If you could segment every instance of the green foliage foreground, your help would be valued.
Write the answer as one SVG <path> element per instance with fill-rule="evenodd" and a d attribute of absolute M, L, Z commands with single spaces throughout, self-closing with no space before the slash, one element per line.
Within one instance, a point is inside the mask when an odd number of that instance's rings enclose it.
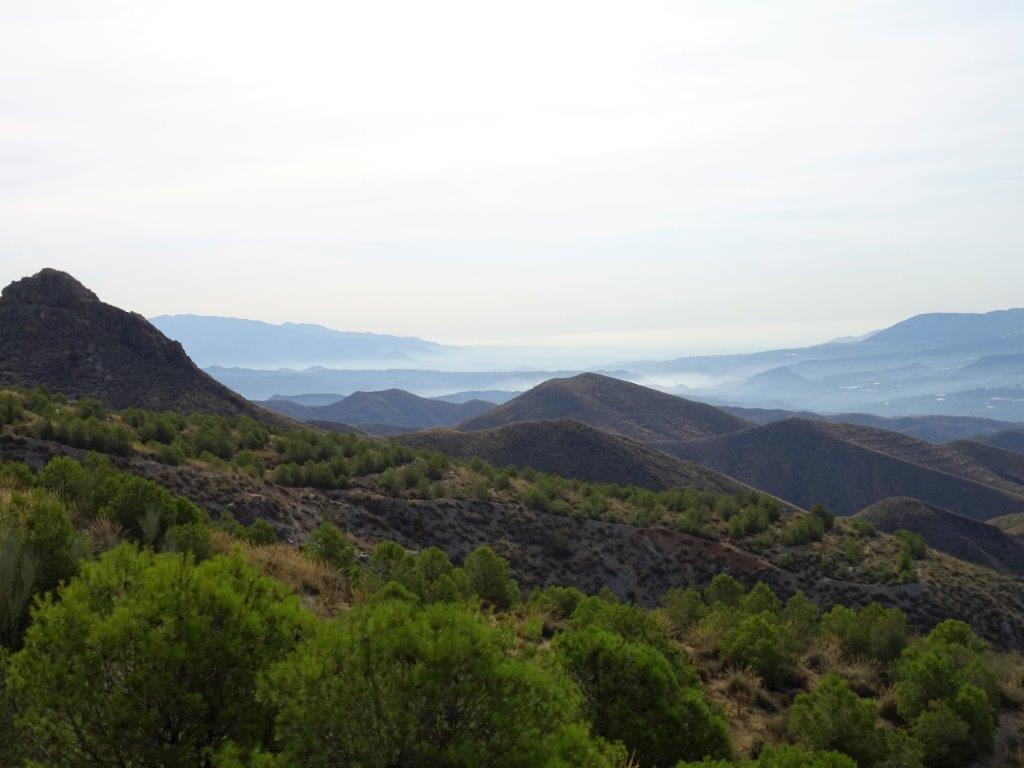
<path fill-rule="evenodd" d="M 323 523 L 295 557 L 346 582 L 355 605 L 330 618 L 318 617 L 291 587 L 261 574 L 242 555 L 279 550 L 271 523 L 210 522 L 203 510 L 150 481 L 124 474 L 94 456 L 82 463 L 59 457 L 35 474 L 22 464 L 0 463 L 0 766 L 290 768 L 341 766 L 668 768 L 680 766 L 786 768 L 961 768 L 994 748 L 1002 695 L 993 652 L 961 621 L 943 621 L 925 637 L 913 638 L 901 611 L 876 605 L 821 611 L 799 592 L 784 601 L 763 583 L 750 588 L 721 573 L 704 589 L 672 589 L 657 612 L 619 601 L 608 592 L 590 597 L 571 587 L 551 587 L 522 596 L 506 561 L 487 546 L 476 549 L 458 566 L 439 548 L 411 554 L 394 542 L 382 542 L 363 560 L 339 529 Z M 727 721 L 711 699 L 684 643 L 725 671 L 757 677 L 766 697 L 796 695 L 774 739 L 750 762 L 735 763 Z M 889 712 L 840 674 L 807 675 L 817 642 L 838 644 L 844 664 L 870 666 L 892 693 Z"/>

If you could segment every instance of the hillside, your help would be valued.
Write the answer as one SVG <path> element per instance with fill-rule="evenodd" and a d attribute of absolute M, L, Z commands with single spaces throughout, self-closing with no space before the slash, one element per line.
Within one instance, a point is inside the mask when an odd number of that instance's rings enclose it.
<path fill-rule="evenodd" d="M 178 437 L 190 446 L 187 460 L 177 464 L 158 463 L 150 449 L 135 441 L 129 453 L 110 457 L 119 469 L 154 480 L 205 509 L 213 521 L 227 513 L 244 525 L 263 519 L 272 524 L 278 539 L 298 544 L 326 520 L 345 530 L 365 553 L 386 538 L 414 551 L 437 545 L 459 563 L 477 546 L 489 545 L 507 560 L 524 590 L 551 584 L 573 585 L 592 593 L 606 586 L 619 596 L 650 606 L 671 586 L 706 585 L 712 577 L 725 571 L 749 586 L 761 579 L 787 597 L 799 589 L 820 605 L 862 606 L 872 601 L 904 609 L 913 625 L 928 628 L 947 616 L 966 618 L 977 631 L 1003 647 L 1020 647 L 1024 641 L 1024 599 L 1017 579 L 933 551 L 915 563 L 912 578 L 898 571 L 900 544 L 889 535 L 865 539 L 842 520 L 820 540 L 793 544 L 785 534 L 797 518 L 748 490 L 733 497 L 671 491 L 659 494 L 596 486 L 455 461 L 437 464 L 433 456 L 393 450 L 379 441 L 358 436 L 276 432 L 257 454 L 267 465 L 264 472 L 238 471 L 239 464 L 204 460 L 198 451 L 196 422 L 184 424 Z M 41 417 L 25 413 L 22 420 L 0 430 L 0 460 L 22 461 L 37 469 L 58 454 L 84 460 L 85 450 L 33 437 Z M 350 472 L 334 489 L 322 490 L 294 478 L 285 458 L 303 443 L 364 459 L 344 465 Z M 779 517 L 763 517 L 765 528 L 755 536 L 733 531 L 729 513 L 743 515 L 774 508 Z M 860 552 L 857 560 L 845 560 L 841 554 L 852 545 Z M 121 416 L 110 413 L 103 418 L 129 428 Z M 437 469 L 433 482 L 421 483 L 431 466 Z M 242 452 L 233 459 L 252 460 L 252 452 Z M 411 470 L 412 485 L 401 482 Z"/>
<path fill-rule="evenodd" d="M 949 449 L 959 455 L 992 472 L 1007 482 L 1015 484 L 1017 487 L 1024 488 L 1024 455 L 1019 453 L 974 440 L 957 440 L 946 445 Z"/>
<path fill-rule="evenodd" d="M 468 432 L 449 430 L 433 430 L 402 436 L 401 442 L 416 447 L 437 450 L 452 456 L 464 458 L 479 457 L 497 466 L 516 465 L 590 482 L 608 482 L 659 490 L 682 486 L 723 493 L 733 493 L 745 490 L 746 486 L 720 474 L 660 452 L 632 440 L 596 429 L 577 421 L 565 420 L 524 422 L 491 429 Z"/>
<path fill-rule="evenodd" d="M 35 275 L 9 284 L 0 295 L 0 385 L 42 386 L 76 397 L 93 397 L 109 407 L 122 408 L 133 406 L 156 410 L 201 411 L 225 415 L 245 414 L 264 419 L 275 418 L 212 379 L 191 361 L 178 342 L 172 341 L 139 315 L 108 305 L 67 273 L 46 268 Z"/>
<path fill-rule="evenodd" d="M 820 414 L 808 411 L 793 411 L 781 409 L 751 408 L 735 406 L 718 406 L 723 410 L 754 423 L 760 425 L 795 417 L 839 423 L 846 423 L 893 431 L 930 442 L 941 443 L 968 438 L 977 439 L 981 436 L 989 436 L 1002 431 L 1016 429 L 1016 423 L 978 417 L 931 415 L 896 417 L 887 417 L 864 413 L 844 413 Z M 1021 445 L 1024 453 L 1024 434 L 1022 434 Z"/>
<path fill-rule="evenodd" d="M 1024 541 L 1024 513 L 1019 513 L 993 518 L 987 522 L 1019 540 Z"/>
<path fill-rule="evenodd" d="M 328 405 L 304 405 L 285 399 L 273 399 L 259 403 L 265 408 L 302 421 L 323 421 L 349 424 L 374 433 L 373 425 L 383 426 L 387 432 L 450 426 L 484 413 L 493 408 L 493 404 L 477 400 L 455 403 L 421 397 L 399 389 L 392 389 L 375 392 L 357 392 Z"/>
<path fill-rule="evenodd" d="M 1024 543 L 993 525 L 975 520 L 928 505 L 915 499 L 894 497 L 880 501 L 857 513 L 855 517 L 868 520 L 879 530 L 889 533 L 902 529 L 910 530 L 921 535 L 929 546 L 962 560 L 1006 573 L 1024 576 Z"/>
<path fill-rule="evenodd" d="M 902 457 L 883 453 L 879 449 L 895 450 L 893 438 L 856 430 L 864 429 L 800 419 L 789 419 L 731 434 L 675 445 L 673 454 L 711 468 L 805 508 L 820 502 L 839 514 L 848 515 L 890 496 L 909 496 L 939 507 L 981 520 L 1024 511 L 1024 498 L 1002 489 L 909 460 L 907 446 L 901 446 Z M 959 465 L 964 472 L 981 472 L 976 466 L 964 461 Z M 939 465 L 942 456 L 918 454 Z M 916 442 L 910 447 L 921 448 Z"/>
<path fill-rule="evenodd" d="M 747 428 L 750 423 L 709 405 L 688 400 L 600 374 L 587 373 L 563 379 L 550 379 L 499 407 L 459 425 L 459 430 L 470 431 L 493 428 L 520 422 L 559 419 L 570 419 L 659 448 L 681 441 L 725 434 Z"/>
<path fill-rule="evenodd" d="M 829 428 L 833 434 L 863 447 L 932 469 L 988 485 L 1024 498 L 1024 461 L 1013 453 L 965 441 L 957 441 L 943 445 L 926 442 L 894 432 L 847 424 L 834 424 Z"/>
<path fill-rule="evenodd" d="M 1020 429 L 1010 429 L 1001 431 L 987 435 L 979 435 L 972 438 L 976 441 L 987 444 L 1005 450 L 1012 451 L 1017 453 L 1024 454 L 1024 430 Z"/>

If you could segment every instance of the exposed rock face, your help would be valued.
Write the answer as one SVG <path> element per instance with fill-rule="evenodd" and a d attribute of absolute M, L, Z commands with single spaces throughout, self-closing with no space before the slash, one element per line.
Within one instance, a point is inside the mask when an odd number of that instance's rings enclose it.
<path fill-rule="evenodd" d="M 73 396 L 90 396 L 113 408 L 136 406 L 154 410 L 201 411 L 227 415 L 248 414 L 258 418 L 270 416 L 201 371 L 189 358 L 180 344 L 165 337 L 142 316 L 106 304 L 69 274 L 46 268 L 39 273 L 7 285 L 0 297 L 0 385 L 42 386 Z"/>

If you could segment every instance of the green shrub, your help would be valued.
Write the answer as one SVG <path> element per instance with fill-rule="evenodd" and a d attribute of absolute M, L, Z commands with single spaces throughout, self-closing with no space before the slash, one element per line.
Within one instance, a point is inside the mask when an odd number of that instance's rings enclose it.
<path fill-rule="evenodd" d="M 927 545 L 923 536 L 914 532 L 905 529 L 901 529 L 894 532 L 893 536 L 897 538 L 901 545 L 902 552 L 915 560 L 919 560 L 925 557 L 927 553 Z"/>
<path fill-rule="evenodd" d="M 0 490 L 23 490 L 29 487 L 32 483 L 34 478 L 32 472 L 27 465 L 21 462 L 10 462 L 0 461 Z"/>
<path fill-rule="evenodd" d="M 34 764 L 53 766 L 104 765 L 159 765 L 189 768 L 209 765 L 209 753 L 230 740 L 247 749 L 258 745 L 272 723 L 273 710 L 255 698 L 256 681 L 265 669 L 290 651 L 310 619 L 283 585 L 259 576 L 239 558 L 214 558 L 196 566 L 178 556 L 139 553 L 124 545 L 83 568 L 81 575 L 61 590 L 59 600 L 44 600 L 26 636 L 24 648 L 11 658 L 9 685 L 17 713 L 15 725 Z"/>
<path fill-rule="evenodd" d="M 862 519 L 855 519 L 850 522 L 850 525 L 853 531 L 858 537 L 865 538 L 871 538 L 877 536 L 877 531 L 873 523 L 870 521 Z"/>
<path fill-rule="evenodd" d="M 8 392 L 0 392 L 0 428 L 8 424 L 14 424 L 23 419 L 24 415 L 23 402 L 21 396 Z"/>
<path fill-rule="evenodd" d="M 284 764 L 316 768 L 343 765 L 389 765 L 518 768 L 549 764 L 567 765 L 558 759 L 568 743 L 589 753 L 581 765 L 604 766 L 592 753 L 595 749 L 578 723 L 579 695 L 563 680 L 535 664 L 512 656 L 504 636 L 464 609 L 452 604 L 434 604 L 421 609 L 404 602 L 388 601 L 352 610 L 341 622 L 323 623 L 314 637 L 271 672 L 262 691 L 262 700 L 277 710 L 275 732 Z"/>
<path fill-rule="evenodd" d="M 355 566 L 356 558 L 356 549 L 333 524 L 325 522 L 310 534 L 303 548 L 306 553 L 316 561 L 327 565 L 343 573 L 350 573 Z"/>
<path fill-rule="evenodd" d="M 164 551 L 182 553 L 191 553 L 196 563 L 209 559 L 214 553 L 211 527 L 204 523 L 187 523 L 170 526 L 165 533 L 163 547 Z"/>
<path fill-rule="evenodd" d="M 768 685 L 782 684 L 788 677 L 796 656 L 797 644 L 791 630 L 769 613 L 760 613 L 743 618 L 738 625 L 727 630 L 722 639 L 722 651 L 728 661 L 740 667 L 748 667 L 759 673 Z"/>
<path fill-rule="evenodd" d="M 811 516 L 821 521 L 822 527 L 824 531 L 831 531 L 834 527 L 835 515 L 826 509 L 823 505 L 819 503 L 812 506 L 810 512 Z"/>
<path fill-rule="evenodd" d="M 692 588 L 672 588 L 667 591 L 662 600 L 662 604 L 666 615 L 676 632 L 682 634 L 687 632 L 708 613 L 708 608 L 699 592 Z"/>
<path fill-rule="evenodd" d="M 556 621 L 568 619 L 574 612 L 585 596 L 579 589 L 571 587 L 550 586 L 538 593 L 535 597 L 531 597 L 531 601 L 550 619 Z"/>
<path fill-rule="evenodd" d="M 10 648 L 18 645 L 28 618 L 29 606 L 33 597 L 54 589 L 77 571 L 76 536 L 64 503 L 55 495 L 36 489 L 25 492 L 14 492 L 8 500 L 0 499 L 0 644 Z"/>
<path fill-rule="evenodd" d="M 794 636 L 805 644 L 819 634 L 820 622 L 820 609 L 804 595 L 801 590 L 788 599 L 780 615 L 781 620 L 791 629 Z"/>
<path fill-rule="evenodd" d="M 722 605 L 732 607 L 738 606 L 745 592 L 741 583 L 727 573 L 718 573 L 711 581 L 704 593 L 706 600 L 710 606 Z"/>
<path fill-rule="evenodd" d="M 242 535 L 245 541 L 254 546 L 266 546 L 277 542 L 277 532 L 275 527 L 267 520 L 261 518 L 256 520 L 250 525 L 245 528 Z"/>
<path fill-rule="evenodd" d="M 819 541 L 824 537 L 825 526 L 821 517 L 811 514 L 803 514 L 793 518 L 783 531 L 783 539 L 785 543 L 792 546 L 805 544 L 815 541 Z"/>
<path fill-rule="evenodd" d="M 884 744 L 881 733 L 877 726 L 877 703 L 872 700 L 859 699 L 845 680 L 835 674 L 825 674 L 813 692 L 798 694 L 788 714 L 788 730 L 798 743 L 814 751 L 838 751 L 850 756 L 861 766 L 871 766 L 877 764 L 883 756 Z"/>
<path fill-rule="evenodd" d="M 822 617 L 821 628 L 823 632 L 835 635 L 841 639 L 845 653 L 849 656 L 872 659 L 885 663 L 894 661 L 906 645 L 909 634 L 907 619 L 903 612 L 895 608 L 884 608 L 876 603 L 872 603 L 857 612 L 844 606 L 835 606 L 829 613 Z"/>
<path fill-rule="evenodd" d="M 555 639 L 554 646 L 562 664 L 583 694 L 583 713 L 598 735 L 613 741 L 620 741 L 641 765 L 671 768 L 677 761 L 705 757 L 728 757 L 730 753 L 728 730 L 724 719 L 712 709 L 699 689 L 687 686 L 678 677 L 672 664 L 654 648 L 648 645 L 628 642 L 618 635 L 592 628 L 565 631 Z"/>
<path fill-rule="evenodd" d="M 912 733 L 923 748 L 924 765 L 928 768 L 962 768 L 970 764 L 975 754 L 975 747 L 972 741 L 968 725 L 943 701 L 932 701 L 927 710 L 921 712 L 913 724 Z"/>
<path fill-rule="evenodd" d="M 463 567 L 466 575 L 469 587 L 475 595 L 498 610 L 505 610 L 519 601 L 519 590 L 515 581 L 511 578 L 507 561 L 497 555 L 488 547 L 479 547 L 468 556 Z"/>
<path fill-rule="evenodd" d="M 741 610 L 745 613 L 751 614 L 765 612 L 777 615 L 782 609 L 781 602 L 769 586 L 760 580 L 751 591 L 743 597 L 740 603 Z"/>
<path fill-rule="evenodd" d="M 137 540 L 155 544 L 162 540 L 163 532 L 171 526 L 205 521 L 205 514 L 192 503 L 181 497 L 175 496 L 162 486 L 150 480 L 132 475 L 118 475 L 111 488 L 109 497 L 99 511 L 101 515 L 115 521 Z"/>

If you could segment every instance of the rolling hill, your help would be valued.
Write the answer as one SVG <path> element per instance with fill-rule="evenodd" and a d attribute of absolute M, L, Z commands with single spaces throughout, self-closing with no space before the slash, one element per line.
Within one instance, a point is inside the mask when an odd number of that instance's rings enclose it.
<path fill-rule="evenodd" d="M 717 406 L 736 416 L 761 425 L 793 417 L 832 422 L 852 424 L 897 432 L 930 442 L 941 443 L 962 439 L 979 439 L 1007 430 L 1014 430 L 1020 426 L 1016 423 L 978 417 L 961 416 L 928 415 L 897 417 L 887 417 L 864 413 L 846 413 L 820 414 L 809 411 L 793 411 L 781 409 L 750 408 L 734 406 Z M 1021 451 L 1024 452 L 1024 431 L 1021 435 Z"/>
<path fill-rule="evenodd" d="M 1005 450 L 1021 454 L 1024 454 L 1024 429 L 1009 429 L 986 435 L 979 435 L 972 438 L 973 440 Z"/>
<path fill-rule="evenodd" d="M 805 508 L 820 502 L 839 514 L 848 515 L 890 496 L 907 496 L 980 520 L 1024 511 L 1024 497 L 1005 489 L 987 485 L 974 477 L 949 474 L 948 469 L 956 468 L 968 475 L 988 476 L 993 473 L 966 460 L 957 465 L 956 455 L 934 454 L 919 449 L 927 443 L 903 444 L 896 433 L 877 435 L 879 431 L 794 418 L 722 436 L 675 444 L 672 454 L 716 470 Z M 927 461 L 937 466 L 928 466 L 918 461 Z"/>
<path fill-rule="evenodd" d="M 495 405 L 478 400 L 472 400 L 462 403 L 454 403 L 421 397 L 399 389 L 391 389 L 377 392 L 357 392 L 329 405 L 310 406 L 283 399 L 273 399 L 259 403 L 265 408 L 301 421 L 336 422 L 351 425 L 372 433 L 404 431 L 436 427 L 451 426 L 492 409 Z M 383 430 L 373 428 L 380 426 Z"/>
<path fill-rule="evenodd" d="M 965 561 L 1006 573 L 1024 576 L 1024 542 L 1020 541 L 993 525 L 975 520 L 926 504 L 915 499 L 894 497 L 880 501 L 857 513 L 855 517 L 868 520 L 879 530 L 888 533 L 901 529 L 910 530 L 921 535 L 929 546 Z"/>
<path fill-rule="evenodd" d="M 0 385 L 44 386 L 74 397 L 93 397 L 110 408 L 140 407 L 154 410 L 201 411 L 225 415 L 246 414 L 260 419 L 277 420 L 274 415 L 257 407 L 208 376 L 191 361 L 179 343 L 169 339 L 143 317 L 107 304 L 67 273 L 46 268 L 35 275 L 9 284 L 0 295 Z"/>
<path fill-rule="evenodd" d="M 744 484 L 692 463 L 675 458 L 629 439 L 597 429 L 577 421 L 563 419 L 551 421 L 529 421 L 478 431 L 431 430 L 403 436 L 400 442 L 421 448 L 428 448 L 461 458 L 480 457 L 497 466 L 514 465 L 590 482 L 611 482 L 659 490 L 682 486 L 722 493 L 733 493 L 748 489 Z"/>
<path fill-rule="evenodd" d="M 571 418 L 602 430 L 633 439 L 659 449 L 683 441 L 725 434 L 745 429 L 750 423 L 714 407 L 667 394 L 625 381 L 594 373 L 586 373 L 569 378 L 548 380 L 503 405 L 458 425 L 461 431 L 490 429 L 520 422 Z"/>

